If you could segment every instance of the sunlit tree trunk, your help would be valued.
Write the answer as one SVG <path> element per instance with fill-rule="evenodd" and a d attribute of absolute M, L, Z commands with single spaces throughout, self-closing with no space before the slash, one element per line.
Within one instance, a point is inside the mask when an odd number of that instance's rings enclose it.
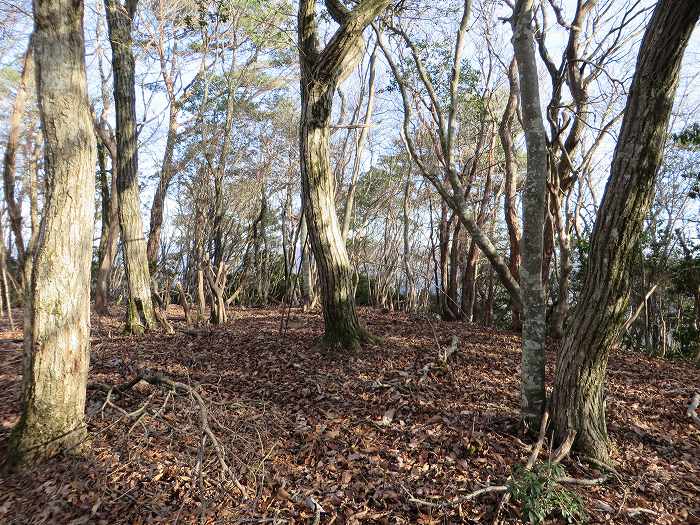
<path fill-rule="evenodd" d="M 333 98 L 336 88 L 357 63 L 364 48 L 362 32 L 388 4 L 390 0 L 361 0 L 351 12 L 337 0 L 328 0 L 326 5 L 339 27 L 324 49 L 319 47 L 315 4 L 314 0 L 300 0 L 298 14 L 298 32 L 301 74 L 300 85 L 301 93 L 300 148 L 303 202 L 311 244 L 319 274 L 325 325 L 324 342 L 328 345 L 355 349 L 368 334 L 360 327 L 356 312 L 349 260 L 335 208 L 335 192 L 333 175 L 330 166 L 330 122 Z"/>
<path fill-rule="evenodd" d="M 520 248 L 521 236 L 517 213 L 517 173 L 515 164 L 513 140 L 512 123 L 515 118 L 519 94 L 519 88 L 517 78 L 517 63 L 514 58 L 509 66 L 508 75 L 510 91 L 509 96 L 499 127 L 499 136 L 504 156 L 504 193 L 504 213 L 508 232 L 510 249 L 509 266 L 511 274 L 515 280 L 519 281 L 521 258 Z M 514 306 L 511 310 L 512 318 L 511 327 L 515 330 L 520 330 L 522 326 L 521 314 Z"/>
<path fill-rule="evenodd" d="M 85 436 L 84 413 L 90 344 L 90 273 L 94 211 L 94 176 L 96 144 L 87 93 L 82 26 L 83 6 L 81 1 L 51 0 L 34 0 L 35 31 L 34 46 L 37 68 L 37 90 L 45 142 L 45 169 L 48 188 L 31 281 L 31 303 L 26 306 L 22 403 L 21 417 L 10 438 L 10 458 L 13 463 L 31 462 L 77 446 Z"/>
<path fill-rule="evenodd" d="M 123 4 L 118 0 L 105 0 L 109 34 L 112 51 L 112 61 L 114 80 L 114 95 L 116 114 L 116 132 L 117 146 L 116 171 L 119 206 L 119 220 L 122 238 L 124 265 L 128 288 L 128 296 L 126 330 L 133 333 L 141 333 L 146 329 L 154 328 L 155 323 L 151 295 L 150 276 L 141 214 L 138 181 L 138 159 L 136 125 L 135 92 L 135 63 L 131 48 L 132 42 L 131 30 L 137 4 L 137 0 L 128 0 Z"/>
<path fill-rule="evenodd" d="M 4 154 L 3 175 L 4 195 L 10 221 L 10 227 L 15 239 L 20 270 L 19 275 L 23 281 L 23 268 L 26 255 L 23 234 L 21 203 L 16 199 L 15 188 L 16 155 L 22 124 L 22 118 L 24 113 L 29 84 L 34 73 L 34 65 L 32 37 L 24 54 L 21 77 L 10 115 L 8 126 L 8 136 Z M 25 286 L 29 283 L 23 282 L 21 286 Z"/>
<path fill-rule="evenodd" d="M 557 436 L 560 440 L 571 431 L 576 431 L 575 448 L 596 459 L 608 462 L 608 439 L 605 416 L 604 384 L 609 353 L 618 343 L 628 308 L 630 270 L 635 256 L 635 251 L 653 196 L 657 171 L 661 162 L 669 119 L 678 82 L 681 61 L 691 33 L 700 16 L 700 3 L 695 0 L 659 0 L 643 38 L 605 193 L 595 222 L 584 285 L 567 331 L 567 336 L 558 357 L 553 399 L 554 421 Z"/>

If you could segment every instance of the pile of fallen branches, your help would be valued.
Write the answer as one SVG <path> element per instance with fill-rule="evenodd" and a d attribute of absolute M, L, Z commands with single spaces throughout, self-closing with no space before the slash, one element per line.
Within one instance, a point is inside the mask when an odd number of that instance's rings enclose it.
<path fill-rule="evenodd" d="M 193 479 L 198 480 L 200 495 L 203 501 L 206 486 L 212 486 L 211 480 L 220 480 L 213 486 L 218 486 L 220 490 L 230 486 L 240 494 L 241 501 L 254 505 L 260 488 L 265 482 L 265 462 L 269 460 L 274 449 L 264 425 L 258 423 L 257 406 L 250 410 L 246 404 L 229 401 L 221 395 L 222 401 L 205 398 L 200 385 L 186 383 L 172 379 L 162 374 L 140 372 L 128 381 L 117 385 L 108 385 L 101 383 L 90 384 L 89 389 L 106 394 L 94 414 L 103 414 L 108 409 L 118 412 L 121 420 L 126 419 L 130 424 L 127 433 L 131 442 L 136 439 L 132 434 L 135 428 L 141 427 L 145 436 L 144 443 L 149 442 L 147 419 L 163 421 L 190 442 L 196 441 L 198 445 L 196 465 L 193 465 Z M 175 409 L 176 398 L 190 398 L 192 410 Z M 229 424 L 221 418 L 232 409 L 241 415 L 241 420 Z M 124 397 L 136 395 L 140 398 L 135 408 L 125 409 Z M 175 422 L 165 414 L 169 402 L 172 412 L 176 413 L 179 421 Z M 138 386 L 148 384 L 156 389 L 146 395 Z M 207 450 L 214 452 L 213 462 L 206 459 Z M 217 389 L 217 385 L 208 385 L 213 389 Z M 220 436 L 213 430 L 218 427 Z M 183 421 L 188 417 L 192 421 Z M 198 438 L 196 432 L 202 432 Z M 229 494 L 228 489 L 222 494 Z"/>

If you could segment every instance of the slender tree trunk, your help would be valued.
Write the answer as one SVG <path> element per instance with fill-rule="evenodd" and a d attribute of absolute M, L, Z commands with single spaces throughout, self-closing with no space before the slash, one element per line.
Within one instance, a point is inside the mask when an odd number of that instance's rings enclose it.
<path fill-rule="evenodd" d="M 448 281 L 447 292 L 447 304 L 450 314 L 451 320 L 456 320 L 460 319 L 462 315 L 461 308 L 461 304 L 458 297 L 459 279 L 459 255 L 463 248 L 463 243 L 460 235 L 461 223 L 456 221 L 450 248 Z"/>
<path fill-rule="evenodd" d="M 169 114 L 169 121 L 165 149 L 160 174 L 159 183 L 153 198 L 150 214 L 150 223 L 147 247 L 147 256 L 150 272 L 151 274 L 155 274 L 157 269 L 164 212 L 164 205 L 168 188 L 174 174 L 173 160 L 178 128 L 177 118 L 178 110 L 177 102 L 171 100 Z"/>
<path fill-rule="evenodd" d="M 554 421 L 557 438 L 562 439 L 572 430 L 576 431 L 575 448 L 601 461 L 609 461 L 605 408 L 604 386 L 608 356 L 619 340 L 628 307 L 630 269 L 635 257 L 635 251 L 653 196 L 657 171 L 662 159 L 668 123 L 678 82 L 681 61 L 691 33 L 700 16 L 700 3 L 695 0 L 659 0 L 643 38 L 605 193 L 593 229 L 590 254 L 583 288 L 562 348 L 558 356 L 553 399 Z"/>
<path fill-rule="evenodd" d="M 300 231 L 301 259 L 301 287 L 302 307 L 310 306 L 314 301 L 313 286 L 313 277 L 310 256 L 310 247 L 308 241 L 308 230 L 307 230 L 305 213 L 303 213 L 301 218 Z"/>
<path fill-rule="evenodd" d="M 476 282 L 478 271 L 479 250 L 476 242 L 472 239 L 469 244 L 464 268 L 462 286 L 462 303 L 463 319 L 468 322 L 473 322 L 476 297 Z"/>
<path fill-rule="evenodd" d="M 95 310 L 99 313 L 105 313 L 109 300 L 109 282 L 115 257 L 118 249 L 119 233 L 118 201 L 116 185 L 116 177 L 113 169 L 111 174 L 109 187 L 106 179 L 107 173 L 104 155 L 104 148 L 100 148 L 98 142 L 98 157 L 101 176 L 102 214 L 102 228 L 100 246 L 98 253 L 98 266 L 96 278 L 95 299 Z"/>
<path fill-rule="evenodd" d="M 357 139 L 355 155 L 350 185 L 348 191 L 342 226 L 342 233 L 343 239 L 347 242 L 348 236 L 352 221 L 352 217 L 354 206 L 354 198 L 359 175 L 364 146 L 370 130 L 374 105 L 375 93 L 375 74 L 376 52 L 376 46 L 370 57 L 369 71 L 367 107 L 364 120 L 364 124 Z"/>
<path fill-rule="evenodd" d="M 119 0 L 105 0 L 109 33 L 112 50 L 112 62 L 114 78 L 114 96 L 116 111 L 116 128 L 117 148 L 116 171 L 119 206 L 119 220 L 122 237 L 124 265 L 128 288 L 128 298 L 126 330 L 132 333 L 140 333 L 155 326 L 155 319 L 152 305 L 150 276 L 140 206 L 138 179 L 138 159 L 136 125 L 135 92 L 135 64 L 131 48 L 132 42 L 131 31 L 136 8 L 137 0 L 126 0 L 125 5 Z"/>
<path fill-rule="evenodd" d="M 415 278 L 410 263 L 410 245 L 409 200 L 411 185 L 410 170 L 405 184 L 402 208 L 403 228 L 402 232 L 403 248 L 403 265 L 405 277 L 406 311 L 411 312 L 416 308 L 416 301 Z"/>
<path fill-rule="evenodd" d="M 520 274 L 523 305 L 522 358 L 521 371 L 521 415 L 533 430 L 539 428 L 539 421 L 545 407 L 545 301 L 542 278 L 543 229 L 545 216 L 547 169 L 547 140 L 543 123 L 540 103 L 538 73 L 532 25 L 534 13 L 533 0 L 518 0 L 515 7 L 513 26 L 513 44 L 520 80 L 521 104 L 527 149 L 527 172 L 523 200 L 523 229 L 522 252 L 523 263 Z"/>
<path fill-rule="evenodd" d="M 26 254 L 22 227 L 21 203 L 16 200 L 15 187 L 16 155 L 26 101 L 28 93 L 28 85 L 33 74 L 33 40 L 30 36 L 29 43 L 24 55 L 21 77 L 13 105 L 8 126 L 8 137 L 5 149 L 3 171 L 4 195 L 10 221 L 10 227 L 15 239 L 18 256 L 18 261 L 20 269 L 19 276 L 23 278 L 23 268 Z M 23 282 L 22 287 L 29 283 Z"/>
<path fill-rule="evenodd" d="M 31 462 L 77 446 L 85 436 L 84 413 L 90 345 L 90 273 L 94 211 L 94 174 L 96 145 L 87 93 L 82 27 L 83 5 L 80 1 L 50 0 L 34 0 L 35 31 L 34 36 L 39 104 L 45 143 L 45 166 L 48 188 L 31 283 L 32 299 L 26 310 L 24 361 L 21 417 L 10 438 L 10 457 L 13 464 Z"/>
<path fill-rule="evenodd" d="M 499 135 L 504 155 L 505 184 L 504 211 L 508 233 L 510 250 L 509 267 L 511 274 L 515 280 L 519 282 L 521 258 L 520 248 L 521 236 L 516 207 L 517 195 L 517 175 L 514 154 L 512 123 L 515 117 L 519 94 L 519 88 L 517 78 L 517 61 L 513 59 L 509 67 L 508 74 L 510 93 L 499 127 Z M 522 322 L 520 312 L 514 305 L 511 310 L 512 320 L 511 326 L 513 330 L 518 331 L 522 329 Z"/>

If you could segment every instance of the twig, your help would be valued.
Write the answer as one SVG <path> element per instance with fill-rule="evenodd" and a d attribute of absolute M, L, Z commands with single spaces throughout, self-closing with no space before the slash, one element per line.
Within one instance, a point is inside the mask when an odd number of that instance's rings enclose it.
<path fill-rule="evenodd" d="M 138 375 L 128 382 L 116 387 L 110 387 L 101 384 L 91 385 L 94 388 L 108 392 L 108 397 L 113 390 L 121 393 L 136 386 L 141 380 L 154 386 L 167 386 L 176 392 L 179 391 L 189 393 L 199 406 L 200 412 L 200 421 L 204 432 L 212 443 L 221 467 L 222 471 L 230 476 L 235 486 L 241 493 L 245 500 L 247 497 L 247 491 L 239 481 L 237 477 L 225 461 L 224 450 L 211 429 L 208 420 L 208 412 L 204 400 L 198 392 L 190 386 L 180 382 L 175 381 L 164 376 L 155 374 L 156 375 Z"/>
<path fill-rule="evenodd" d="M 559 483 L 573 484 L 587 486 L 592 486 L 601 484 L 605 482 L 608 478 L 608 476 L 602 476 L 602 477 L 590 479 L 583 479 L 568 477 L 561 477 L 556 480 Z"/>
<path fill-rule="evenodd" d="M 546 429 L 549 417 L 549 412 L 545 411 L 541 419 L 539 432 L 538 439 L 534 446 L 531 454 L 529 458 L 525 467 L 525 470 L 530 470 L 534 465 L 538 457 L 544 442 L 545 437 Z"/>

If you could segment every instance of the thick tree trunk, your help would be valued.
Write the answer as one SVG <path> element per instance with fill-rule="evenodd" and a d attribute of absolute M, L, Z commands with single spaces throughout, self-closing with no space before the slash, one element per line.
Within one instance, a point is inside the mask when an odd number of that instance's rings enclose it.
<path fill-rule="evenodd" d="M 138 179 L 138 160 L 136 126 L 135 91 L 134 77 L 135 71 L 134 57 L 131 48 L 132 42 L 131 31 L 137 0 L 127 0 L 123 6 L 119 0 L 105 0 L 109 33 L 112 50 L 112 62 L 114 78 L 114 95 L 116 114 L 117 159 L 116 164 L 117 188 L 119 204 L 119 220 L 122 237 L 123 253 L 129 295 L 127 308 L 126 331 L 133 333 L 140 333 L 155 326 L 155 320 L 151 298 L 150 277 L 140 206 Z"/>
<path fill-rule="evenodd" d="M 303 202 L 311 244 L 318 270 L 321 287 L 325 326 L 324 340 L 327 345 L 355 348 L 369 335 L 360 327 L 355 308 L 354 291 L 348 255 L 336 213 L 334 180 L 330 165 L 330 122 L 333 98 L 336 88 L 356 65 L 364 48 L 362 33 L 376 16 L 389 4 L 389 0 L 361 0 L 351 12 L 340 2 L 329 0 L 326 5 L 339 27 L 324 49 L 320 49 L 314 0 L 300 0 L 298 15 L 298 32 L 301 73 L 300 83 L 301 93 L 300 154 Z"/>
<path fill-rule="evenodd" d="M 558 357 L 553 399 L 554 421 L 557 438 L 561 439 L 574 429 L 576 433 L 575 448 L 601 461 L 608 461 L 608 438 L 606 425 L 604 385 L 609 352 L 616 346 L 624 323 L 628 305 L 630 270 L 638 240 L 653 197 L 656 175 L 662 157 L 668 123 L 678 82 L 681 61 L 691 33 L 700 16 L 700 3 L 695 0 L 659 0 L 643 38 L 605 193 L 595 222 L 584 285 L 562 348 Z"/>
<path fill-rule="evenodd" d="M 356 314 L 349 260 L 338 222 L 334 204 L 334 184 L 329 162 L 329 120 L 333 90 L 330 90 L 315 101 L 307 91 L 302 98 L 301 146 L 303 198 L 310 243 L 318 267 L 325 324 L 324 341 L 329 345 L 339 345 L 346 348 L 357 348 L 364 337 Z"/>
<path fill-rule="evenodd" d="M 96 144 L 87 94 L 82 27 L 83 2 L 60 0 L 34 0 L 35 31 L 34 36 L 39 104 L 45 141 L 45 166 L 48 189 L 31 282 L 32 300 L 27 307 L 21 419 L 10 436 L 10 456 L 13 463 L 31 462 L 77 446 L 85 436 L 84 414 L 90 343 L 90 273 L 94 211 L 94 175 Z"/>
<path fill-rule="evenodd" d="M 523 213 L 522 266 L 520 276 L 523 306 L 522 354 L 521 375 L 521 415 L 533 430 L 539 428 L 539 421 L 545 407 L 545 300 L 542 279 L 543 228 L 545 219 L 547 168 L 547 140 L 543 123 L 540 103 L 538 74 L 532 25 L 534 13 L 533 0 L 519 0 L 516 4 L 513 25 L 513 45 L 519 71 L 524 131 L 527 145 L 527 171 L 523 199 Z"/>

